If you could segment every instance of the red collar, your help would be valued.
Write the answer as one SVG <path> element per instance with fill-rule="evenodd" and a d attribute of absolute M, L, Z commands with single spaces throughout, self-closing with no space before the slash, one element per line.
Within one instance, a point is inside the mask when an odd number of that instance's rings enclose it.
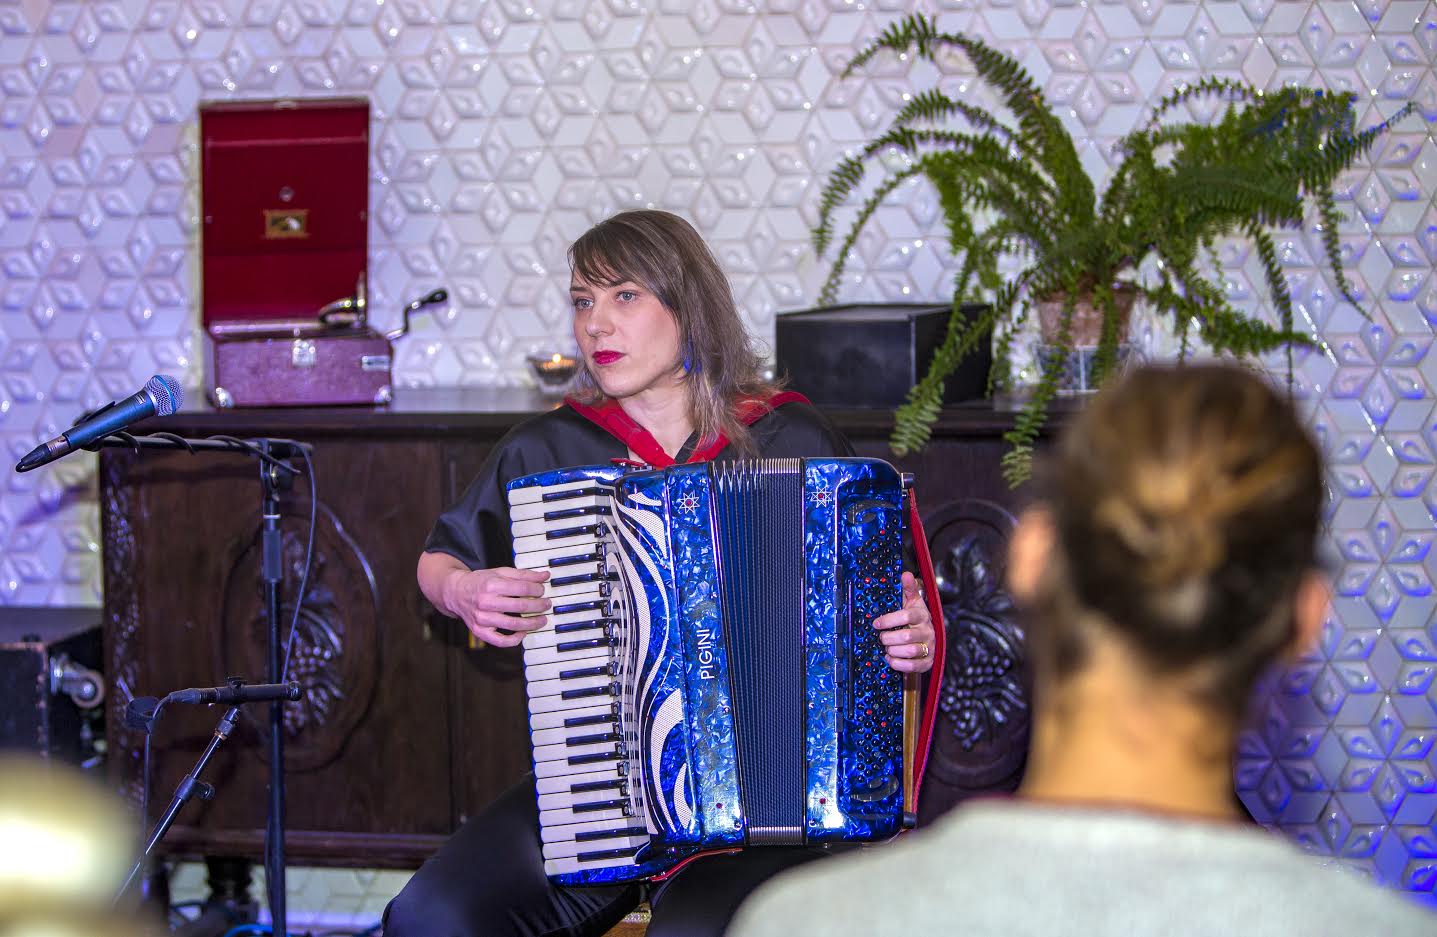
<path fill-rule="evenodd" d="M 614 399 L 607 399 L 597 406 L 591 406 L 567 397 L 564 402 L 574 410 L 624 443 L 630 451 L 652 467 L 663 468 L 675 465 L 674 459 L 667 454 L 650 433 L 631 418 Z M 766 399 L 745 398 L 738 405 L 737 416 L 746 425 L 751 425 L 764 415 L 782 405 L 791 402 L 810 402 L 801 394 L 794 391 L 782 391 Z M 712 461 L 729 443 L 728 437 L 720 434 L 707 445 L 696 448 L 688 459 L 689 463 Z"/>

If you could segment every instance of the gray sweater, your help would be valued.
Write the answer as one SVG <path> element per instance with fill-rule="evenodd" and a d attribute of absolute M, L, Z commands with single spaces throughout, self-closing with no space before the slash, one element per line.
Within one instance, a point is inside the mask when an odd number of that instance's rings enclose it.
<path fill-rule="evenodd" d="M 810 864 L 774 879 L 746 902 L 728 932 L 728 937 L 800 937 L 804 935 L 938 937 L 1060 937 L 1064 935 L 1121 935 L 1207 937 L 1299 935 L 1306 937 L 1437 937 L 1437 916 L 1403 895 L 1376 886 L 1349 872 L 1325 867 L 1278 836 L 1255 828 L 1113 808 L 1063 807 L 1006 799 L 986 799 L 966 804 L 924 830 L 901 837 L 897 842 Z"/>

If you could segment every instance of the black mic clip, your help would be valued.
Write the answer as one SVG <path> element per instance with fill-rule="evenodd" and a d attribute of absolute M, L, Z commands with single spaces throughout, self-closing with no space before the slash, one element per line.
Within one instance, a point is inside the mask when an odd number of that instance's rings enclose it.
<path fill-rule="evenodd" d="M 114 400 L 110 401 L 83 413 L 73 421 L 70 428 L 73 429 L 77 428 L 87 421 L 105 412 L 118 406 L 118 401 Z"/>
<path fill-rule="evenodd" d="M 165 703 L 184 703 L 238 705 L 255 702 L 271 702 L 296 701 L 302 698 L 302 691 L 298 683 L 292 681 L 285 684 L 246 684 L 241 677 L 229 677 L 226 686 L 206 688 L 191 688 L 172 692 L 165 699 Z"/>
<path fill-rule="evenodd" d="M 192 775 L 187 775 L 181 782 L 177 795 L 187 800 L 191 797 L 197 797 L 202 801 L 211 801 L 215 795 L 215 788 L 207 782 L 200 780 Z"/>
<path fill-rule="evenodd" d="M 126 707 L 123 723 L 128 728 L 148 734 L 153 728 L 154 720 L 161 701 L 156 697 L 149 696 L 132 698 Z"/>

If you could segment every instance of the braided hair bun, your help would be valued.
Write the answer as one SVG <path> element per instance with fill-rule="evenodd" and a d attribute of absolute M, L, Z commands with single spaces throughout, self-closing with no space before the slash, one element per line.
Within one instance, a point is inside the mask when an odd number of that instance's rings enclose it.
<path fill-rule="evenodd" d="M 1261 377 L 1235 366 L 1208 364 L 1142 368 L 1095 398 L 1067 434 L 1050 469 L 1051 502 L 1057 529 L 1059 576 L 1054 588 L 1064 592 L 1062 605 L 1092 616 L 1116 631 L 1157 671 L 1170 672 L 1203 666 L 1214 674 L 1213 693 L 1226 697 L 1238 695 L 1291 638 L 1291 599 L 1302 576 L 1314 566 L 1322 492 L 1320 454 L 1289 402 Z"/>

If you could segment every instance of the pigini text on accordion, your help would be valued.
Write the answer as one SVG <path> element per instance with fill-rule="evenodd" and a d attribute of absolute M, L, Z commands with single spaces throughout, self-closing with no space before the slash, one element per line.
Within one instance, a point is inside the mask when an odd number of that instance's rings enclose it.
<path fill-rule="evenodd" d="M 524 639 L 524 661 L 546 874 L 565 885 L 657 877 L 699 852 L 755 846 L 879 840 L 896 834 L 905 826 L 904 679 L 887 665 L 874 618 L 901 607 L 906 481 L 889 463 L 873 459 L 831 458 L 714 462 L 652 470 L 607 466 L 566 469 L 518 478 L 507 486 L 517 567 L 548 570 L 549 621 Z"/>

